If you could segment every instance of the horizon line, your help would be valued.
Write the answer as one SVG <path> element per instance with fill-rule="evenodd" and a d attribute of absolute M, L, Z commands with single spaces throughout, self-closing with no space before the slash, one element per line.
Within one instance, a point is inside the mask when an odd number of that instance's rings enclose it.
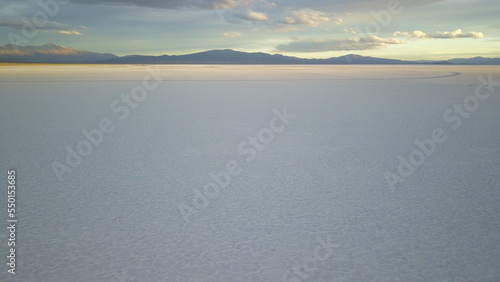
<path fill-rule="evenodd" d="M 500 54 L 495 57 L 487 57 L 480 55 L 472 55 L 469 57 L 452 57 L 448 59 L 422 59 L 424 58 L 416 59 L 399 59 L 383 57 L 377 57 L 366 55 L 362 55 L 355 53 L 351 53 L 337 56 L 327 57 L 320 57 L 308 58 L 289 55 L 282 53 L 269 53 L 262 51 L 245 51 L 228 48 L 220 48 L 188 52 L 189 53 L 175 54 L 163 53 L 154 55 L 148 54 L 139 54 L 141 53 L 122 55 L 118 55 L 112 52 L 98 52 L 61 45 L 53 43 L 48 43 L 40 45 L 20 45 L 9 43 L 0 47 L 16 46 L 25 48 L 32 47 L 55 46 L 82 51 L 100 54 L 111 54 L 120 58 L 135 56 L 151 57 L 172 56 L 183 56 L 204 53 L 214 51 L 230 51 L 251 54 L 258 54 L 277 55 L 291 58 L 295 58 L 305 60 L 325 60 L 353 56 L 357 56 L 367 58 L 371 58 L 393 60 L 408 62 L 445 62 L 456 59 L 473 59 L 477 58 L 494 59 L 500 59 Z M 340 52 L 350 50 L 337 50 Z"/>

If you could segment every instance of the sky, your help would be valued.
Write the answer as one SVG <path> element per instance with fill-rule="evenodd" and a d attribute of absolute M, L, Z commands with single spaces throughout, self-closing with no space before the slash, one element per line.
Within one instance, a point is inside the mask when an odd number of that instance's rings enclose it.
<path fill-rule="evenodd" d="M 217 49 L 230 49 L 247 52 L 262 52 L 307 58 L 326 58 L 354 54 L 395 59 L 420 60 L 442 60 L 454 58 L 489 57 L 500 57 L 500 4 L 498 0 L 313 0 L 306 1 L 290 0 L 33 0 L 0 0 L 0 45 L 12 44 L 37 46 L 50 43 L 95 52 L 122 55 L 140 54 L 144 55 L 185 54 Z"/>

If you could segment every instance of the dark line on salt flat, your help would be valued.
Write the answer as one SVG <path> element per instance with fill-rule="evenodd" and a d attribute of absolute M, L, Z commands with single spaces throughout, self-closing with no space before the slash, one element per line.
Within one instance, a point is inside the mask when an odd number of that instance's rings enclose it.
<path fill-rule="evenodd" d="M 191 79 L 169 79 L 163 81 L 176 82 L 232 82 L 230 81 L 239 82 L 260 82 L 297 81 L 338 81 L 353 80 L 357 81 L 362 80 L 395 80 L 418 79 L 425 79 L 444 78 L 458 76 L 463 74 L 459 72 L 455 72 L 447 75 L 426 77 L 412 77 L 390 78 L 327 78 L 305 79 L 275 79 L 271 80 L 261 79 L 234 79 L 236 80 L 228 79 L 203 79 L 199 80 Z M 20 81 L 13 80 L 1 81 L 0 79 L 0 83 L 4 82 L 7 83 L 14 83 L 18 82 L 27 83 L 76 83 L 78 82 L 95 83 L 122 82 L 143 82 L 143 80 L 42 80 Z"/>

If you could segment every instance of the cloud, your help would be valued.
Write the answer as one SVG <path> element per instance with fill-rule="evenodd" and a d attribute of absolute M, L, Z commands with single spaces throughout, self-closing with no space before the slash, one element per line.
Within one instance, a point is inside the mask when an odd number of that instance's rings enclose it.
<path fill-rule="evenodd" d="M 207 1 L 212 3 L 212 7 L 215 9 L 231 9 L 239 7 L 250 7 L 255 5 L 256 4 L 263 8 L 271 8 L 276 6 L 276 3 L 272 2 L 268 2 L 267 0 L 220 0 L 212 1 L 214 0 L 210 1 Z M 196 1 L 200 3 L 205 1 Z"/>
<path fill-rule="evenodd" d="M 348 27 L 343 30 L 347 33 L 353 34 L 357 34 L 358 32 L 358 30 L 354 28 L 350 27 Z"/>
<path fill-rule="evenodd" d="M 26 18 L 8 17 L 4 18 L 0 18 L 0 26 L 10 27 L 17 29 L 21 29 L 26 26 L 33 25 L 31 21 Z M 40 26 L 36 26 L 37 29 L 44 30 L 52 30 L 69 31 L 77 29 L 86 29 L 86 26 L 74 26 L 60 23 L 52 21 L 48 21 L 45 25 Z"/>
<path fill-rule="evenodd" d="M 213 1 L 213 8 L 218 9 L 229 9 L 234 8 L 239 6 L 239 2 L 235 0 L 220 0 L 218 1 Z"/>
<path fill-rule="evenodd" d="M 290 16 L 285 18 L 284 22 L 288 24 L 303 24 L 314 27 L 319 25 L 330 21 L 330 19 L 325 13 L 317 11 L 310 9 L 302 9 L 291 12 Z"/>
<path fill-rule="evenodd" d="M 158 8 L 175 9 L 187 7 L 192 7 L 206 9 L 211 9 L 215 8 L 215 5 L 228 6 L 237 1 L 225 0 L 212 1 L 208 0 L 203 0 L 199 1 L 195 0 L 167 0 L 163 1 L 151 0 L 73 0 L 70 2 L 74 3 L 92 5 L 97 5 L 101 4 L 106 5 L 117 5 L 134 6 L 138 6 Z"/>
<path fill-rule="evenodd" d="M 255 3 L 264 4 L 271 7 L 274 3 L 268 3 L 267 0 L 161 0 L 163 1 L 157 0 L 71 0 L 72 3 L 96 5 L 96 4 L 113 5 L 140 6 L 147 7 L 171 9 L 189 8 L 208 9 L 232 9 L 238 7 L 248 7 Z"/>
<path fill-rule="evenodd" d="M 394 32 L 393 36 L 400 36 L 405 37 L 411 40 L 421 39 L 425 38 L 438 39 L 449 39 L 466 38 L 470 38 L 474 39 L 483 38 L 484 34 L 481 32 L 473 32 L 463 33 L 461 29 L 456 30 L 451 32 L 444 32 L 426 33 L 422 31 L 416 30 L 412 32 L 404 32 L 398 31 Z"/>
<path fill-rule="evenodd" d="M 246 11 L 242 12 L 236 12 L 232 14 L 235 17 L 246 20 L 253 21 L 266 21 L 269 19 L 267 15 L 264 13 L 258 12 L 248 9 Z"/>
<path fill-rule="evenodd" d="M 279 1 L 279 3 L 286 3 L 287 6 L 294 9 L 308 8 L 321 11 L 327 12 L 344 13 L 356 11 L 361 11 L 365 12 L 376 11 L 387 8 L 389 0 L 315 0 L 306 1 L 302 0 L 287 0 L 285 1 Z M 399 0 L 400 4 L 406 8 L 408 8 L 427 5 L 438 2 L 443 2 L 446 0 L 429 0 L 409 1 Z"/>
<path fill-rule="evenodd" d="M 234 31 L 231 31 L 223 33 L 223 36 L 231 38 L 235 38 L 240 37 L 243 35 L 239 32 Z"/>
<path fill-rule="evenodd" d="M 72 31 L 61 30 L 63 31 L 59 31 L 56 33 L 60 34 L 67 35 L 83 35 L 80 32 L 71 30 Z"/>
<path fill-rule="evenodd" d="M 295 26 L 284 26 L 278 25 L 274 27 L 271 29 L 275 32 L 282 33 L 298 31 L 300 29 Z"/>
<path fill-rule="evenodd" d="M 75 0 L 71 0 L 72 3 L 85 4 L 129 5 L 171 9 L 188 8 L 211 9 L 230 9 L 238 7 L 248 7 L 257 4 L 261 6 L 275 6 L 274 2 L 269 2 L 266 0 L 161 0 Z M 302 9 L 309 8 L 324 11 L 328 11 L 343 12 L 362 9 L 369 11 L 373 9 L 380 9 L 387 6 L 387 0 L 338 0 L 334 1 L 328 0 L 311 0 L 307 1 L 299 0 L 289 0 L 285 1 L 281 0 L 275 3 L 287 3 L 283 5 L 293 9 Z M 404 6 L 421 6 L 445 0 L 421 0 L 411 2 L 405 1 Z"/>
<path fill-rule="evenodd" d="M 336 51 L 359 50 L 368 50 L 384 48 L 396 44 L 403 44 L 406 42 L 398 40 L 382 38 L 372 35 L 354 39 L 318 39 L 312 38 L 300 40 L 296 40 L 287 44 L 281 44 L 276 47 L 277 51 L 290 52 L 317 52 Z"/>

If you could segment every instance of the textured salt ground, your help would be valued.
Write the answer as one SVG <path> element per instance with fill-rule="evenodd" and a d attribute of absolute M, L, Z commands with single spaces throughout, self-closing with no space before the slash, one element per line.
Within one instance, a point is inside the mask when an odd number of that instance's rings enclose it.
<path fill-rule="evenodd" d="M 499 67 L 414 66 L 160 66 L 167 79 L 122 122 L 109 108 L 112 102 L 141 82 L 148 66 L 22 66 L 0 68 L 1 171 L 16 167 L 18 174 L 19 227 L 18 234 L 18 272 L 15 277 L 2 273 L 1 281 L 279 281 L 284 273 L 313 255 L 319 239 L 330 238 L 338 247 L 307 279 L 313 281 L 495 281 L 500 278 L 500 161 L 500 102 L 497 91 L 454 132 L 441 116 L 445 111 L 474 93 L 478 75 L 499 77 Z M 413 140 L 428 138 L 436 127 L 444 128 L 450 138 L 392 194 L 382 174 L 397 169 L 399 155 L 407 156 L 415 147 Z M 107 117 L 112 118 L 116 127 L 81 165 L 59 182 L 51 168 L 52 161 L 64 161 L 66 144 L 74 147 L 83 137 L 80 130 L 96 128 L 99 120 Z M 181 203 L 192 205 L 193 190 L 210 182 L 209 172 L 222 170 L 230 159 L 241 163 L 242 171 L 208 206 L 185 223 L 178 208 Z M 298 117 L 248 164 L 237 152 L 238 144 L 268 125 L 275 109 L 285 106 Z M 1 230 L 2 252 L 6 254 L 6 232 Z"/>

